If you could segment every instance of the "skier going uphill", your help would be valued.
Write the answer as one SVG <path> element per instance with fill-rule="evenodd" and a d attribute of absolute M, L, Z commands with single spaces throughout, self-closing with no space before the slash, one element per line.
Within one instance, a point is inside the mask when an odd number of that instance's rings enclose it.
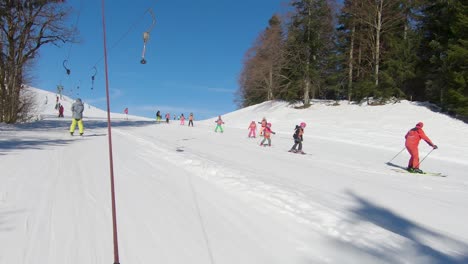
<path fill-rule="evenodd" d="M 80 98 L 77 98 L 75 102 L 72 105 L 71 112 L 72 110 L 72 123 L 70 127 L 70 134 L 73 136 L 77 123 L 78 124 L 80 136 L 82 136 L 84 132 L 83 122 L 82 120 L 83 116 L 84 106 Z"/>

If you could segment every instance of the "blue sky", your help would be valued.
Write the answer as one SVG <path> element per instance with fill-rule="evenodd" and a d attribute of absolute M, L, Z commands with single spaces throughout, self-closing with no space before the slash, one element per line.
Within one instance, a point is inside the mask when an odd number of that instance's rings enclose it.
<path fill-rule="evenodd" d="M 176 114 L 194 112 L 196 119 L 205 119 L 236 110 L 234 94 L 238 87 L 237 80 L 242 67 L 243 56 L 261 31 L 265 29 L 271 16 L 284 10 L 286 0 L 135 0 L 107 0 L 106 5 L 106 13 L 111 111 L 120 113 L 128 106 L 130 114 L 151 117 L 159 110 Z M 57 84 L 61 83 L 65 88 L 65 94 L 81 98 L 85 101 L 102 109 L 106 109 L 101 16 L 101 1 L 93 0 L 68 0 L 67 4 L 73 6 L 74 12 L 67 23 L 71 25 L 77 24 L 79 32 L 79 43 L 63 45 L 59 47 L 53 45 L 45 46 L 40 50 L 40 56 L 36 64 L 32 86 L 55 92 Z M 156 24 L 151 32 L 146 53 L 147 65 L 140 64 L 143 45 L 142 34 L 150 27 L 152 20 L 151 16 L 144 12 L 151 6 L 156 17 Z M 62 65 L 66 58 L 71 74 L 67 75 Z M 91 79 L 96 64 L 97 74 L 92 90 Z"/>

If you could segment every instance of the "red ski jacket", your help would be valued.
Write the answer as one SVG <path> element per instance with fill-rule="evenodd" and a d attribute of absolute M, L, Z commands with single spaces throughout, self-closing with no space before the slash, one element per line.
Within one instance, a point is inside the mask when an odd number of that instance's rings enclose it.
<path fill-rule="evenodd" d="M 432 142 L 426 135 L 421 127 L 417 125 L 416 127 L 408 131 L 406 135 L 405 136 L 406 141 L 405 144 L 406 147 L 418 147 L 420 140 L 422 139 L 427 142 L 430 146 L 434 146 L 434 144 Z"/>

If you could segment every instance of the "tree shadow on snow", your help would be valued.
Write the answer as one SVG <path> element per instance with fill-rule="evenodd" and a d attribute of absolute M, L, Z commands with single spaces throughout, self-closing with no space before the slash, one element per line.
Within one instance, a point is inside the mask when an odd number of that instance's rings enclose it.
<path fill-rule="evenodd" d="M 68 130 L 71 123 L 71 119 L 60 119 L 48 119 L 35 122 L 19 124 L 12 125 L 8 126 L 0 127 L 0 132 L 3 131 L 19 130 L 28 131 L 41 131 L 53 129 L 61 129 Z M 156 123 L 153 121 L 135 121 L 111 120 L 111 127 L 138 127 L 152 125 Z M 107 120 L 101 119 L 88 119 L 84 118 L 83 121 L 85 130 L 92 129 L 107 128 Z"/>
<path fill-rule="evenodd" d="M 34 139 L 26 140 L 17 139 L 13 139 L 6 141 L 0 141 L 0 155 L 4 155 L 8 152 L 14 150 L 33 149 L 37 149 L 37 150 L 41 149 L 45 146 L 62 146 L 70 143 L 75 140 L 71 139 L 67 140 L 63 139 L 53 139 L 53 140 L 42 138 L 38 138 Z"/>
<path fill-rule="evenodd" d="M 0 140 L 0 156 L 14 150 L 23 149 L 41 149 L 45 146 L 61 146 L 72 143 L 75 139 L 74 138 L 66 139 L 57 138 L 53 139 L 47 136 L 48 131 L 59 131 L 63 130 L 63 135 L 66 137 L 70 137 L 68 132 L 70 124 L 70 121 L 65 119 L 50 119 L 29 123 L 0 126 L 0 133 L 5 132 L 15 133 L 16 130 L 17 132 L 25 131 L 37 133 L 37 137 L 31 138 L 10 137 L 6 140 Z M 102 119 L 98 120 L 88 119 L 84 121 L 85 133 L 85 137 L 107 136 L 107 131 L 104 133 L 95 133 L 94 129 L 103 129 L 107 128 L 107 121 Z M 111 121 L 112 128 L 129 127 L 140 127 L 156 124 L 152 121 L 125 121 L 120 120 L 116 121 Z"/>
<path fill-rule="evenodd" d="M 399 249 L 389 249 L 383 248 L 377 252 L 376 250 L 361 248 L 355 245 L 351 245 L 355 250 L 364 251 L 368 255 L 376 257 L 384 263 L 401 263 L 405 253 L 412 256 L 412 258 L 420 260 L 416 263 L 459 264 L 468 263 L 468 245 L 462 242 L 431 230 L 401 216 L 390 210 L 369 201 L 351 192 L 347 193 L 357 202 L 357 206 L 350 211 L 354 221 L 369 222 L 377 226 L 410 240 L 411 244 L 405 244 L 403 248 Z M 423 238 L 427 240 L 436 241 L 441 244 L 463 254 L 462 256 L 454 256 L 448 255 L 439 250 L 432 245 L 427 245 Z M 342 245 L 349 248 L 349 244 Z M 342 244 L 346 242 L 336 242 Z"/>

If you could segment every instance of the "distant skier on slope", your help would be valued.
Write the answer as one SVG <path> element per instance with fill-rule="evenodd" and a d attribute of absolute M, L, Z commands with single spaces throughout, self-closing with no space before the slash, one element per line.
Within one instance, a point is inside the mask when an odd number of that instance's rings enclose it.
<path fill-rule="evenodd" d="M 433 149 L 439 148 L 427 137 L 422 128 L 424 123 L 418 122 L 415 127 L 409 130 L 405 136 L 406 141 L 405 142 L 405 146 L 411 156 L 409 160 L 407 171 L 414 173 L 425 173 L 419 169 L 419 155 L 418 146 L 421 139 L 427 142 Z"/>
<path fill-rule="evenodd" d="M 252 121 L 248 127 L 249 131 L 248 137 L 251 138 L 251 137 L 255 138 L 256 136 L 256 125 L 255 121 Z"/>
<path fill-rule="evenodd" d="M 180 121 L 180 125 L 185 125 L 185 117 L 183 113 L 181 115 Z"/>
<path fill-rule="evenodd" d="M 59 113 L 58 117 L 64 117 L 64 109 L 63 105 L 59 103 L 60 107 L 59 105 Z"/>
<path fill-rule="evenodd" d="M 72 123 L 70 127 L 70 134 L 73 136 L 77 123 L 78 124 L 80 136 L 82 136 L 84 132 L 83 122 L 82 120 L 83 116 L 84 106 L 80 98 L 77 98 L 75 102 L 73 103 L 71 108 L 72 114 Z"/>
<path fill-rule="evenodd" d="M 303 140 L 304 128 L 306 127 L 306 123 L 304 122 L 303 122 L 299 124 L 301 125 L 296 125 L 295 129 L 295 133 L 293 134 L 294 144 L 290 150 L 288 151 L 291 152 L 296 153 L 305 154 L 302 150 L 302 144 Z M 296 147 L 298 146 L 298 148 L 296 151 Z"/>
<path fill-rule="evenodd" d="M 263 133 L 264 139 L 261 141 L 260 146 L 267 146 L 263 144 L 266 142 L 264 141 L 268 140 L 268 146 L 271 146 L 271 138 L 270 140 L 271 134 L 277 134 L 271 130 L 272 123 L 267 123 L 265 129 L 264 127 Z"/>
<path fill-rule="evenodd" d="M 160 123 L 162 119 L 162 116 L 159 109 L 156 114 L 156 122 L 159 123 Z"/>
<path fill-rule="evenodd" d="M 215 130 L 215 132 L 219 131 L 217 130 L 220 129 L 220 132 L 223 133 L 222 123 L 223 125 L 224 123 L 224 122 L 219 114 L 217 121 L 216 119 L 215 123 L 217 124 Z"/>
<path fill-rule="evenodd" d="M 170 113 L 166 113 L 165 117 L 166 119 L 166 123 L 169 124 L 170 117 Z"/>
<path fill-rule="evenodd" d="M 190 113 L 189 117 L 189 121 L 188 126 L 192 126 L 193 128 L 193 120 L 194 118 L 193 113 Z"/>

